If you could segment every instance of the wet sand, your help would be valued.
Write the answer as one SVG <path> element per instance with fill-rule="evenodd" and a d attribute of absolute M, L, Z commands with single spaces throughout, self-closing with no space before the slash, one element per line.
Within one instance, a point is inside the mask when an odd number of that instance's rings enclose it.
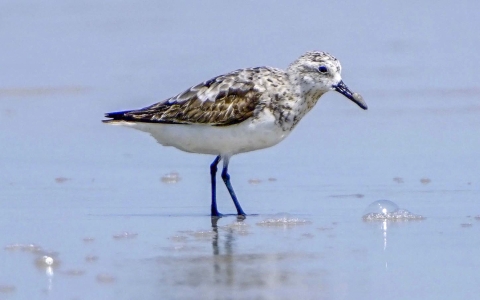
<path fill-rule="evenodd" d="M 476 74 L 480 60 L 475 3 L 464 8 L 460 2 L 444 1 L 435 6 L 418 3 L 386 4 L 376 1 L 360 5 L 352 0 L 329 8 L 319 4 L 290 7 L 269 3 L 225 4 L 217 0 L 206 7 L 191 3 L 164 4 L 153 1 L 125 3 L 95 1 L 33 4 L 19 1 L 2 4 L 2 38 L 0 84 L 0 208 L 0 299 L 412 299 L 469 299 L 480 293 L 478 269 L 480 265 L 480 186 L 478 151 L 480 147 L 480 89 Z M 249 215 L 244 220 L 232 215 L 217 220 L 209 218 L 209 165 L 214 157 L 188 154 L 156 144 L 148 135 L 123 128 L 105 126 L 100 122 L 104 112 L 145 106 L 175 94 L 196 83 L 234 69 L 265 64 L 282 68 L 309 48 L 329 51 L 342 61 L 344 79 L 351 89 L 362 94 L 370 109 L 366 113 L 339 95 L 326 95 L 286 140 L 274 148 L 233 157 L 230 166 L 231 179 L 244 209 Z M 362 217 L 371 203 L 384 198 L 425 219 L 365 221 Z M 218 181 L 219 211 L 229 214 L 235 211 L 227 191 Z"/>

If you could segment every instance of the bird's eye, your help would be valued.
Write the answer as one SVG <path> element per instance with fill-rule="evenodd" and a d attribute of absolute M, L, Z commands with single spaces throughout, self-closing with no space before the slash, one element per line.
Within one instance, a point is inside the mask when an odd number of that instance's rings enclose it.
<path fill-rule="evenodd" d="M 323 66 L 321 66 L 317 69 L 322 73 L 327 73 L 328 71 L 327 67 L 322 65 Z"/>

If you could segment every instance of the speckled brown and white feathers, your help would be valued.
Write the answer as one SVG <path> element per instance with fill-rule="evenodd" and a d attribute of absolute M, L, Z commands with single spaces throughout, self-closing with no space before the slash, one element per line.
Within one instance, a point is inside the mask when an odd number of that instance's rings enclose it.
<path fill-rule="evenodd" d="M 200 124 L 222 126 L 236 124 L 254 116 L 255 111 L 261 101 L 265 101 L 269 92 L 280 86 L 285 86 L 286 77 L 283 71 L 267 67 L 257 67 L 237 70 L 227 74 L 219 76 L 194 86 L 183 92 L 173 97 L 147 107 L 137 110 L 106 114 L 106 117 L 111 117 L 114 121 L 118 120 L 140 122 L 179 124 Z"/>
<path fill-rule="evenodd" d="M 306 53 L 297 59 L 285 70 L 268 67 L 246 68 L 222 75 L 194 86 L 175 96 L 142 109 L 109 113 L 105 116 L 112 119 L 103 122 L 127 126 L 150 133 L 161 145 L 173 146 L 181 150 L 189 152 L 221 155 L 227 157 L 234 154 L 256 150 L 273 146 L 283 140 L 306 114 L 312 109 L 323 94 L 329 91 L 336 90 L 366 110 L 366 105 L 358 94 L 352 93 L 344 84 L 340 76 L 341 68 L 339 61 L 328 53 L 314 51 Z"/>
<path fill-rule="evenodd" d="M 311 78 L 310 73 L 317 75 L 317 65 L 325 64 L 340 74 L 341 70 L 340 63 L 336 58 L 325 52 L 312 51 L 306 53 L 292 63 L 286 71 L 269 67 L 261 67 L 241 69 L 214 78 L 194 86 L 175 96 L 142 109 L 105 114 L 112 119 L 105 122 L 123 121 L 180 124 L 201 124 L 221 126 L 236 124 L 254 116 L 262 109 L 266 107 L 273 110 L 282 126 L 286 122 L 293 126 L 313 107 L 320 96 L 329 90 L 318 89 L 316 83 L 308 83 Z"/>

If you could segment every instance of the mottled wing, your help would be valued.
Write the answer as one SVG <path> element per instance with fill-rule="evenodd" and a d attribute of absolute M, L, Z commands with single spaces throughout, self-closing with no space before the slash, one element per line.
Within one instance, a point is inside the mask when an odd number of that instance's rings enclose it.
<path fill-rule="evenodd" d="M 228 74 L 219 76 L 207 81 L 192 87 L 185 91 L 173 97 L 139 110 L 126 111 L 106 114 L 106 117 L 113 118 L 111 121 L 122 120 L 128 121 L 179 124 L 204 124 L 221 126 L 239 123 L 253 116 L 256 107 L 263 90 L 262 87 L 255 83 L 254 77 L 263 71 L 262 68 L 246 69 L 238 70 Z"/>

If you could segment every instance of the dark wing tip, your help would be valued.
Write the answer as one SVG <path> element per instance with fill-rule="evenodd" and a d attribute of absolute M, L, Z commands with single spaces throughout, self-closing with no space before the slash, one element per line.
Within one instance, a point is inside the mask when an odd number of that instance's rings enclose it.
<path fill-rule="evenodd" d="M 173 124 L 178 123 L 174 121 L 162 120 L 158 120 L 152 119 L 152 115 L 146 114 L 142 115 L 143 110 L 129 110 L 127 111 L 121 111 L 117 112 L 105 113 L 105 117 L 111 119 L 106 120 L 102 120 L 103 123 L 117 123 L 121 121 L 139 122 L 150 123 L 169 123 Z"/>
<path fill-rule="evenodd" d="M 131 112 L 130 110 L 128 111 L 123 111 L 115 112 L 105 113 L 104 117 L 105 116 L 107 118 L 119 119 L 123 119 L 127 113 Z"/>
<path fill-rule="evenodd" d="M 123 111 L 106 113 L 103 115 L 107 118 L 111 118 L 107 120 L 102 120 L 102 122 L 107 123 L 116 121 L 125 120 L 131 119 L 131 118 L 127 116 L 127 113 L 131 112 L 131 110 L 127 111 Z"/>

